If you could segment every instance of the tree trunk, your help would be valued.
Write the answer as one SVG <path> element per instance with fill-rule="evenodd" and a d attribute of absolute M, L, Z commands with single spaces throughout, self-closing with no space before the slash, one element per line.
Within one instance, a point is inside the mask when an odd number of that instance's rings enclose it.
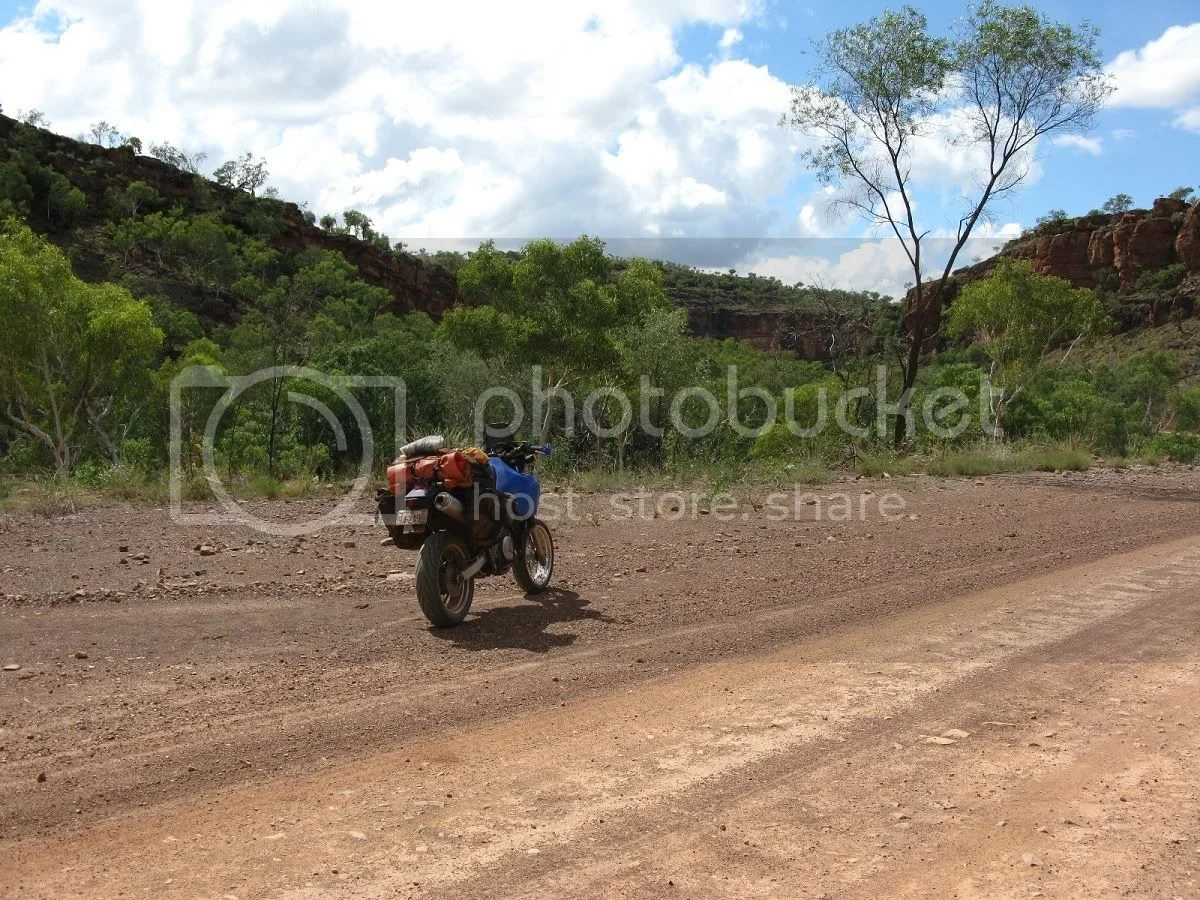
<path fill-rule="evenodd" d="M 913 323 L 910 334 L 911 342 L 903 369 L 904 379 L 902 392 L 897 405 L 898 409 L 893 436 L 893 448 L 899 451 L 907 437 L 907 428 L 910 400 L 919 370 L 922 347 L 925 339 L 925 307 L 923 286 L 918 272 L 915 289 Z"/>

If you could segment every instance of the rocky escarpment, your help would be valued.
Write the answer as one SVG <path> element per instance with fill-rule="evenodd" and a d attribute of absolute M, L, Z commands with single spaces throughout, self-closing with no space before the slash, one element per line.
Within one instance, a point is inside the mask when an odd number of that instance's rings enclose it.
<path fill-rule="evenodd" d="M 1005 248 L 1002 255 L 1029 259 L 1037 273 L 1060 276 L 1078 287 L 1097 288 L 1124 295 L 1136 294 L 1140 277 L 1178 263 L 1193 273 L 1200 273 L 1200 208 L 1175 199 L 1159 198 L 1150 210 L 1134 210 L 1114 215 L 1092 215 L 1069 221 L 1048 223 L 1027 237 L 1019 239 Z"/>
<path fill-rule="evenodd" d="M 784 311 L 772 310 L 761 311 L 724 307 L 709 303 L 684 304 L 688 314 L 689 329 L 693 334 L 720 339 L 734 339 L 748 342 L 757 349 L 766 351 L 775 350 L 791 351 L 808 360 L 819 360 L 823 354 L 821 343 L 811 330 L 802 327 L 786 327 L 785 322 L 791 314 Z"/>
<path fill-rule="evenodd" d="M 986 276 L 1001 258 L 1027 259 L 1036 273 L 1063 278 L 1077 287 L 1095 289 L 1110 299 L 1110 309 L 1122 326 L 1162 325 L 1175 318 L 1200 314 L 1200 204 L 1161 197 L 1149 208 L 1114 214 L 1094 214 L 1075 219 L 1048 222 L 1007 244 L 997 256 L 955 271 L 944 297 L 939 294 L 934 283 L 925 284 L 927 334 L 943 306 L 951 303 L 963 285 Z"/>
<path fill-rule="evenodd" d="M 226 221 L 253 232 L 249 219 L 257 215 L 271 218 L 271 244 L 278 250 L 307 249 L 337 251 L 359 270 L 365 281 L 387 290 L 393 298 L 395 312 L 421 310 L 436 318 L 452 306 L 457 298 L 456 277 L 443 267 L 411 255 L 389 252 L 351 236 L 327 232 L 307 222 L 301 209 L 295 204 L 261 198 L 253 199 L 243 192 L 222 186 L 125 147 L 108 149 L 19 124 L 0 114 L 0 164 L 15 150 L 27 150 L 41 164 L 64 174 L 86 197 L 87 207 L 80 217 L 78 232 L 102 224 L 113 193 L 123 191 L 133 182 L 143 182 L 153 187 L 169 206 L 178 205 L 190 212 L 219 211 Z M 82 277 L 97 279 L 108 277 L 107 265 L 86 247 L 73 247 L 77 269 Z M 50 217 L 39 217 L 39 209 L 32 210 L 35 226 L 61 241 L 67 237 Z M 230 320 L 237 312 L 209 302 L 203 311 L 217 319 Z"/>

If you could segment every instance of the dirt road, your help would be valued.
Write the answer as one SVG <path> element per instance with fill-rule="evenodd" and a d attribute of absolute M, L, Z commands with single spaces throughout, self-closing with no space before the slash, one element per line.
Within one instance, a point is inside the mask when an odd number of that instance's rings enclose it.
<path fill-rule="evenodd" d="M 0 771 L 0 895 L 18 897 L 869 897 L 1200 896 L 1200 471 L 1134 472 L 956 481 L 904 480 L 824 489 L 901 496 L 906 512 L 894 521 L 800 521 L 612 519 L 607 498 L 588 498 L 581 521 L 558 523 L 557 591 L 533 602 L 502 583 L 480 585 L 476 616 L 451 632 L 428 631 L 412 600 L 409 555 L 379 549 L 374 532 L 327 532 L 304 541 L 172 526 L 162 510 L 95 509 L 65 520 L 8 522 L 0 539 Z M 261 504 L 264 515 L 294 516 L 303 505 Z"/>

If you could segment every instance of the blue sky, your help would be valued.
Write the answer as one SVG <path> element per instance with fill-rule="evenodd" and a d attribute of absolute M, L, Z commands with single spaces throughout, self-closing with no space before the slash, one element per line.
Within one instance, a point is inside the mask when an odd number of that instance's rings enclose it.
<path fill-rule="evenodd" d="M 33 107 L 45 111 L 57 132 L 75 135 L 102 118 L 149 143 L 165 140 L 208 157 L 210 167 L 248 150 L 267 160 L 272 182 L 286 199 L 308 202 L 317 213 L 363 209 L 378 228 L 414 247 L 468 247 L 488 236 L 512 242 L 545 235 L 568 238 L 587 231 L 620 242 L 621 249 L 703 265 L 899 293 L 908 279 L 902 254 L 857 220 L 831 214 L 828 196 L 798 162 L 803 139 L 776 126 L 788 103 L 788 84 L 803 81 L 811 66 L 810 42 L 831 29 L 860 22 L 884 9 L 884 3 L 796 3 L 779 0 L 463 0 L 446 4 L 381 3 L 376 0 L 255 0 L 124 0 L 43 0 L 39 6 L 0 0 L 0 102 L 8 114 Z M 991 211 L 990 236 L 969 249 L 963 262 L 984 254 L 1053 207 L 1081 214 L 1121 191 L 1143 205 L 1179 185 L 1200 186 L 1200 9 L 1194 0 L 1145 3 L 1092 2 L 1086 7 L 1119 90 L 1086 141 L 1039 145 L 1034 175 L 1020 192 Z M 917 209 L 925 228 L 949 227 L 972 179 L 963 154 L 930 145 L 918 161 Z M 941 1 L 921 4 L 935 30 L 949 30 L 962 5 Z M 1079 4 L 1055 1 L 1035 4 L 1052 18 L 1078 23 Z"/>
<path fill-rule="evenodd" d="M 1200 189 L 1200 133 L 1190 135 L 1172 126 L 1172 116 L 1165 110 L 1117 107 L 1106 110 L 1093 134 L 1104 141 L 1104 152 L 1099 155 L 1059 149 L 1043 152 L 1044 175 L 1038 183 L 1017 195 L 1012 216 L 1027 223 L 1050 208 L 1063 208 L 1075 214 L 1096 207 L 1113 194 L 1125 191 L 1141 205 L 1182 184 Z M 837 28 L 852 26 L 895 4 L 850 2 L 828 3 L 782 3 L 773 5 L 761 24 L 742 25 L 742 49 L 753 62 L 768 64 L 772 72 L 789 83 L 804 81 L 812 57 L 803 53 L 811 41 Z M 1162 35 L 1169 27 L 1200 22 L 1200 4 L 1192 0 L 1162 0 L 1136 4 L 1110 1 L 1086 3 L 1086 18 L 1101 30 L 1100 45 L 1106 62 L 1124 51 L 1139 48 Z M 710 54 L 721 29 L 696 25 L 685 30 L 680 39 L 681 54 L 688 59 L 701 59 Z M 962 2 L 916 2 L 935 30 L 949 30 L 964 8 Z M 1072 23 L 1080 22 L 1082 3 L 1057 1 L 1032 4 L 1050 17 Z M 1123 129 L 1133 134 L 1120 137 Z"/>

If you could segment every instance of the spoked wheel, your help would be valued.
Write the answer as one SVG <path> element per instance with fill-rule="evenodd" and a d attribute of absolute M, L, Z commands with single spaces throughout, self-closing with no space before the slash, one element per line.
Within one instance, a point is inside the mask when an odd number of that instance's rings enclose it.
<path fill-rule="evenodd" d="M 525 530 L 526 536 L 523 545 L 519 550 L 513 565 L 513 574 L 519 586 L 528 594 L 542 593 L 548 586 L 552 577 L 554 561 L 554 546 L 549 528 L 541 520 L 534 518 L 529 521 Z"/>
<path fill-rule="evenodd" d="M 474 579 L 462 576 L 471 563 L 470 554 L 464 542 L 448 532 L 437 532 L 426 539 L 419 552 L 415 579 L 418 602 L 424 615 L 436 627 L 450 627 L 463 621 L 470 609 L 473 598 Z"/>

